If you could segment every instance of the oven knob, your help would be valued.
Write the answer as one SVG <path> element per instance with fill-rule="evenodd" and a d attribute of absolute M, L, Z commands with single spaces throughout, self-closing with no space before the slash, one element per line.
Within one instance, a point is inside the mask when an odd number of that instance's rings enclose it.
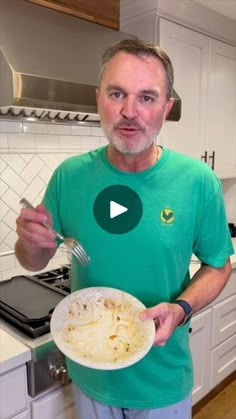
<path fill-rule="evenodd" d="M 69 379 L 68 377 L 67 370 L 65 366 L 61 364 L 62 365 L 53 366 L 50 371 L 50 374 L 52 382 L 58 384 L 63 384 L 67 383 Z"/>

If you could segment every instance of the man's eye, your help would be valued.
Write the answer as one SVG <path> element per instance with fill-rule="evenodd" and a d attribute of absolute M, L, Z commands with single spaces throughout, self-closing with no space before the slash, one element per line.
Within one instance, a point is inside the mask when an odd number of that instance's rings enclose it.
<path fill-rule="evenodd" d="M 115 92 L 111 92 L 110 95 L 112 98 L 118 99 L 123 97 L 123 96 L 122 92 L 118 91 L 113 91 Z"/>
<path fill-rule="evenodd" d="M 148 95 L 142 95 L 140 98 L 141 102 L 150 102 L 150 103 L 154 101 L 154 98 Z"/>

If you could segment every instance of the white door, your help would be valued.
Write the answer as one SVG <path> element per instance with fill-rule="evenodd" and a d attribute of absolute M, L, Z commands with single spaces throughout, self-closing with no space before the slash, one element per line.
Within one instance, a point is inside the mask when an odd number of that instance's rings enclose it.
<path fill-rule="evenodd" d="M 193 400 L 193 405 L 197 402 L 207 394 L 210 390 L 210 354 L 211 332 L 211 310 L 209 309 L 193 317 L 191 323 L 192 331 L 190 337 L 190 346 L 192 354 L 193 361 L 194 375 L 194 386 L 192 394 Z"/>
<path fill-rule="evenodd" d="M 175 78 L 174 85 L 175 89 L 182 99 L 182 115 L 179 122 L 165 122 L 161 136 L 161 140 L 164 145 L 175 150 L 199 159 L 204 155 L 205 149 L 207 96 L 209 43 L 208 37 L 187 28 L 164 19 L 160 19 L 160 44 L 170 57 L 174 67 L 174 72 Z"/>
<path fill-rule="evenodd" d="M 215 151 L 215 170 L 227 168 L 236 168 L 236 47 L 231 46 L 211 38 L 210 43 L 210 59 L 208 111 L 207 136 L 207 145 L 209 152 Z"/>

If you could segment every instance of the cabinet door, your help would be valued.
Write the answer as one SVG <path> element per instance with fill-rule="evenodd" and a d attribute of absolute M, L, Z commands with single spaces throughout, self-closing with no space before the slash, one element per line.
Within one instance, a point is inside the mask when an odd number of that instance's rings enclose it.
<path fill-rule="evenodd" d="M 197 402 L 203 397 L 210 391 L 210 341 L 211 319 L 211 310 L 207 310 L 193 317 L 191 324 L 192 330 L 190 337 L 190 346 L 192 354 L 193 361 L 194 375 L 194 385 L 192 394 L 193 400 L 193 405 Z"/>
<path fill-rule="evenodd" d="M 212 346 L 213 348 L 223 342 L 236 333 L 236 295 L 235 295 L 213 306 L 212 313 Z"/>
<path fill-rule="evenodd" d="M 13 417 L 28 409 L 27 379 L 26 376 L 26 369 L 25 364 L 21 366 L 1 375 L 0 376 L 0 419 L 8 419 Z"/>
<path fill-rule="evenodd" d="M 236 370 L 236 334 L 224 342 L 212 351 L 211 362 L 211 389 L 213 388 L 226 378 L 226 377 L 232 373 Z"/>
<path fill-rule="evenodd" d="M 161 142 L 166 146 L 180 152 L 200 159 L 205 150 L 207 97 L 208 58 L 209 52 L 209 42 L 207 37 L 194 31 L 168 21 L 164 19 L 160 19 L 160 45 L 167 53 L 172 61 L 174 69 L 174 85 L 175 89 L 182 99 L 182 115 L 179 122 L 165 122 L 161 136 Z"/>
<path fill-rule="evenodd" d="M 236 167 L 236 80 L 236 47 L 231 46 L 211 38 L 210 43 L 210 63 L 208 101 L 207 134 L 207 147 L 209 151 L 215 150 L 215 170 L 234 168 Z"/>
<path fill-rule="evenodd" d="M 67 386 L 62 386 L 58 389 L 41 396 L 40 398 L 31 402 L 31 419 L 77 419 L 75 412 L 71 385 Z"/>

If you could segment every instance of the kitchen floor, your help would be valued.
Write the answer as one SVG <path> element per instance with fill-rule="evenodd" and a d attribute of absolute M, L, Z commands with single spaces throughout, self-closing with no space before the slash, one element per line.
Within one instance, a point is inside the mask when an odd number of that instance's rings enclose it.
<path fill-rule="evenodd" d="M 203 407 L 199 411 L 193 415 L 193 419 L 236 419 L 236 378 L 223 390 L 211 400 Z"/>

